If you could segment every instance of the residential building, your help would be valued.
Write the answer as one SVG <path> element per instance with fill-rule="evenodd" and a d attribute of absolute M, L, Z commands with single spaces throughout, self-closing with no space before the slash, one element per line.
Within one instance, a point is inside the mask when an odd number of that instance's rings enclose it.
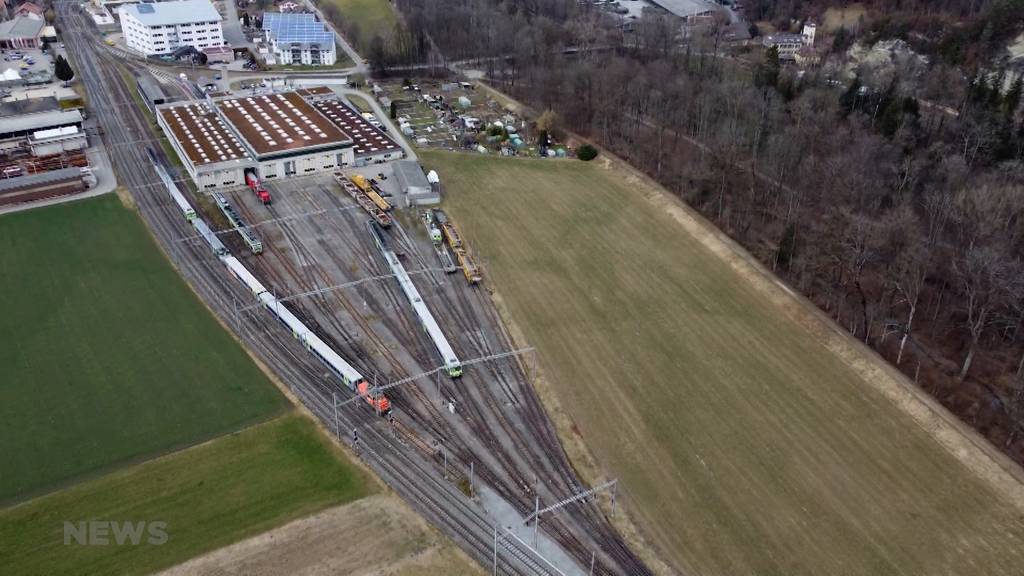
<path fill-rule="evenodd" d="M 269 46 L 273 63 L 282 64 L 322 65 L 329 66 L 336 62 L 336 49 L 334 32 L 310 13 L 263 13 L 262 29 Z"/>
<path fill-rule="evenodd" d="M 816 33 L 816 24 L 808 21 L 804 25 L 802 31 L 802 40 L 804 45 L 808 47 L 813 47 Z"/>
<path fill-rule="evenodd" d="M 710 1 L 702 0 L 652 0 L 652 2 L 671 14 L 688 21 L 709 17 L 716 8 L 716 4 Z"/>
<path fill-rule="evenodd" d="M 33 2 L 25 2 L 16 8 L 13 13 L 13 17 L 24 17 L 42 21 L 44 18 L 44 12 L 42 8 Z"/>
<path fill-rule="evenodd" d="M 782 33 L 780 34 L 771 34 L 764 36 L 762 43 L 765 48 L 777 48 L 779 60 L 794 60 L 796 52 L 803 46 L 803 36 L 799 34 L 794 34 Z"/>
<path fill-rule="evenodd" d="M 165 2 L 124 5 L 119 10 L 123 35 L 127 47 L 143 54 L 171 54 L 181 48 L 188 47 L 200 50 L 225 44 L 222 31 L 220 15 L 209 0 L 179 0 Z"/>
<path fill-rule="evenodd" d="M 39 48 L 41 44 L 41 37 L 45 22 L 41 19 L 20 16 L 10 20 L 0 23 L 0 49 L 30 49 Z"/>

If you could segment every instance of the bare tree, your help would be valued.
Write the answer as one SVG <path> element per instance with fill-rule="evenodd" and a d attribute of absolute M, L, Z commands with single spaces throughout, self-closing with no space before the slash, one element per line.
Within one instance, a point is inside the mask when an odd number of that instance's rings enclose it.
<path fill-rule="evenodd" d="M 954 264 L 954 271 L 960 283 L 963 301 L 963 311 L 965 315 L 963 324 L 969 335 L 968 351 L 958 376 L 960 382 L 966 378 L 978 348 L 981 337 L 994 319 L 994 312 L 1001 306 L 1006 304 L 1010 289 L 1008 275 L 1009 270 L 1008 261 L 1002 253 L 989 247 L 971 246 Z"/>
<path fill-rule="evenodd" d="M 904 251 L 897 262 L 895 269 L 895 289 L 899 297 L 899 302 L 907 307 L 907 315 L 902 328 L 902 335 L 896 361 L 897 366 L 901 363 L 906 343 L 911 333 L 920 298 L 925 288 L 930 269 L 930 255 L 926 245 L 918 244 Z"/>

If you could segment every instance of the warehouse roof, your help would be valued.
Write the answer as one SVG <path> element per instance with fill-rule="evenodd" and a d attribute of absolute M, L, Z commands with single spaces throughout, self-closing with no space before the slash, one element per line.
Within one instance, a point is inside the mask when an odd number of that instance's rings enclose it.
<path fill-rule="evenodd" d="M 311 106 L 295 92 L 218 100 L 215 105 L 239 133 L 254 153 L 260 156 L 301 150 L 305 148 L 348 144 L 352 143 L 352 138 Z"/>
<path fill-rule="evenodd" d="M 166 97 L 163 90 L 155 79 L 149 75 L 141 75 L 138 79 L 138 85 L 140 90 L 146 99 L 151 103 L 164 100 Z"/>
<path fill-rule="evenodd" d="M 29 114 L 10 116 L 0 118 L 0 134 L 6 134 L 24 132 L 75 124 L 79 124 L 84 120 L 78 110 L 69 111 L 51 111 Z"/>
<path fill-rule="evenodd" d="M 334 46 L 334 34 L 322 22 L 318 22 L 312 13 L 281 13 L 265 12 L 263 18 L 262 29 L 279 43 L 316 44 L 330 46 Z"/>
<path fill-rule="evenodd" d="M 26 17 L 19 17 L 0 23 L 0 40 L 7 40 L 29 38 L 37 38 L 45 25 L 44 21 Z"/>
<path fill-rule="evenodd" d="M 12 178 L 8 178 L 0 179 L 0 194 L 35 186 L 77 179 L 81 179 L 81 168 L 75 167 L 65 168 Z"/>
<path fill-rule="evenodd" d="M 119 8 L 121 15 L 131 14 L 141 23 L 146 26 L 172 25 L 197 22 L 220 21 L 222 17 L 209 0 L 179 0 L 155 3 L 129 4 Z"/>
<path fill-rule="evenodd" d="M 241 143 L 211 107 L 206 102 L 191 102 L 158 109 L 165 122 L 171 129 L 177 142 L 187 155 L 190 162 L 195 166 L 235 160 L 251 160 L 250 156 L 245 150 Z"/>
<path fill-rule="evenodd" d="M 413 187 L 422 188 L 430 188 L 431 186 L 419 162 L 412 160 L 403 160 L 393 163 L 394 174 L 403 191 L 408 191 L 408 189 Z"/>
<path fill-rule="evenodd" d="M 651 0 L 656 4 L 672 14 L 682 18 L 687 18 L 701 15 L 709 13 L 713 10 L 714 5 L 704 0 Z"/>
<path fill-rule="evenodd" d="M 319 101 L 314 104 L 323 114 L 342 130 L 349 134 L 354 142 L 354 151 L 355 155 L 375 154 L 381 152 L 400 148 L 400 146 L 378 129 L 373 126 L 359 114 L 349 107 L 338 100 L 329 99 Z"/>
<path fill-rule="evenodd" d="M 27 114 L 60 110 L 60 105 L 58 99 L 54 97 L 43 97 L 41 98 L 31 98 L 0 103 L 0 117 Z"/>

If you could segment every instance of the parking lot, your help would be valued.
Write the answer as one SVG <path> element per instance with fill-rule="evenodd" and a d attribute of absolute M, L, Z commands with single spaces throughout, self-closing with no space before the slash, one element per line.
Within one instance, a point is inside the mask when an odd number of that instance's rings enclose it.
<path fill-rule="evenodd" d="M 53 50 L 60 52 L 59 44 L 51 44 L 51 54 L 44 54 L 41 49 L 29 49 L 7 50 L 0 51 L 4 60 L 2 65 L 4 70 L 11 68 L 15 69 L 23 76 L 28 73 L 52 72 L 53 68 Z"/>

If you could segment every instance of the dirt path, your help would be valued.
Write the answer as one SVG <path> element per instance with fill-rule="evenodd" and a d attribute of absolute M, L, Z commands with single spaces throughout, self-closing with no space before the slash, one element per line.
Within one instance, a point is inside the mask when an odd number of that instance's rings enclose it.
<path fill-rule="evenodd" d="M 160 576 L 224 576 L 235 575 L 256 576 L 273 575 L 316 576 L 332 574 L 361 575 L 396 575 L 413 576 L 432 574 L 443 574 L 457 576 L 483 574 L 482 570 L 461 552 L 432 529 L 394 495 L 378 495 L 322 512 L 207 554 L 163 572 Z"/>

